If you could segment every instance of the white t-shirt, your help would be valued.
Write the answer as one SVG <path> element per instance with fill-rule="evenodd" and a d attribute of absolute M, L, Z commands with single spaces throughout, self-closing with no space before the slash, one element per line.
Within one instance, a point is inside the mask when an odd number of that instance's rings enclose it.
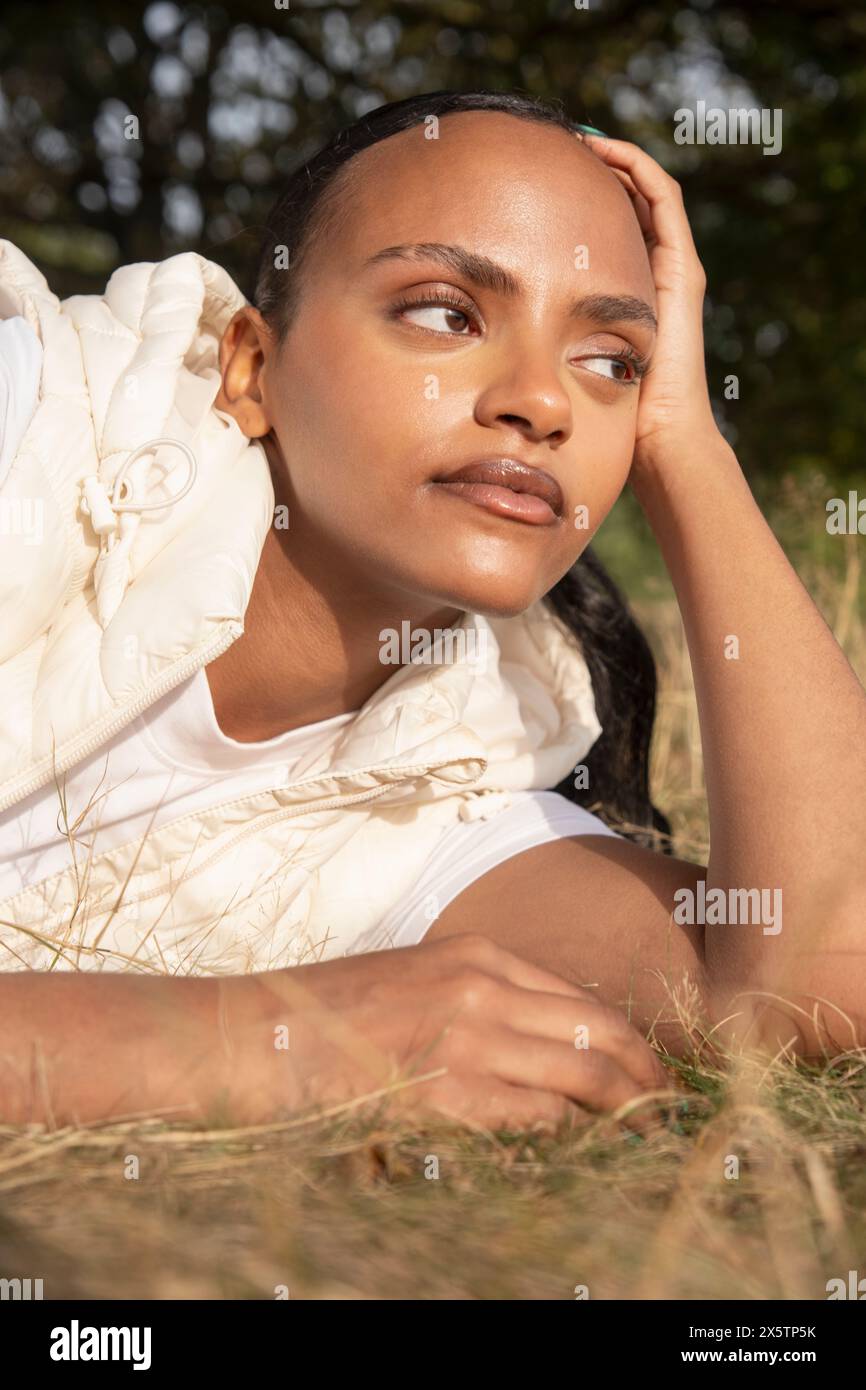
<path fill-rule="evenodd" d="M 79 861 L 138 838 L 183 815 L 290 781 L 301 756 L 320 752 L 355 715 L 353 711 L 253 744 L 229 738 L 218 725 L 205 669 L 201 670 L 154 704 L 96 752 L 59 777 L 63 802 L 54 781 L 0 814 L 0 900 L 36 884 L 72 863 L 71 832 Z M 404 946 L 420 942 L 433 920 L 471 883 L 514 854 L 554 839 L 585 834 L 614 834 L 598 818 L 554 792 L 519 792 L 504 796 L 505 807 L 484 819 L 459 822 L 443 834 L 408 897 L 391 910 L 374 936 L 385 944 Z"/>
<path fill-rule="evenodd" d="M 129 842 L 183 815 L 289 782 L 301 756 L 320 749 L 355 715 L 351 712 L 256 743 L 239 742 L 225 735 L 218 725 L 205 669 L 201 670 L 149 707 L 114 738 L 58 778 L 64 797 L 64 804 L 54 781 L 0 814 L 0 900 L 36 883 L 70 865 L 72 852 L 67 831 L 74 827 L 82 861 L 91 845 L 94 855 Z"/>
<path fill-rule="evenodd" d="M 0 814 L 0 901 L 40 882 L 72 863 L 71 832 L 78 861 L 134 840 L 175 818 L 290 781 L 301 758 L 322 751 L 355 714 L 351 712 L 256 743 L 239 742 L 226 736 L 218 725 L 205 669 L 201 670 L 163 697 L 97 751 L 61 776 L 64 802 L 53 782 Z M 613 835 L 599 819 L 554 792 L 520 792 L 499 798 L 496 815 L 458 823 L 442 835 L 409 896 L 390 911 L 374 934 L 377 941 L 401 947 L 419 942 L 435 918 L 471 883 L 514 854 L 555 839 L 588 834 Z M 32 329 L 19 317 L 0 325 L 0 416 L 4 446 L 0 455 L 0 483 L 32 416 L 38 392 L 42 349 Z"/>

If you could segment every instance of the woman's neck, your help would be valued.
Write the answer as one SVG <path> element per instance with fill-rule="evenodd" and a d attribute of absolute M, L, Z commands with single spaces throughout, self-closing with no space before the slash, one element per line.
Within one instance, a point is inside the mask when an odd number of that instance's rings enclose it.
<path fill-rule="evenodd" d="M 217 721 L 224 734 L 240 742 L 259 742 L 362 706 L 394 672 L 395 666 L 382 663 L 380 632 L 409 620 L 413 626 L 429 629 L 450 627 L 461 615 L 460 610 L 445 608 L 431 611 L 428 601 L 404 593 L 378 594 L 362 586 L 357 574 L 342 573 L 332 565 L 324 575 L 305 557 L 294 532 L 291 541 L 272 526 L 264 544 L 245 617 L 245 633 L 206 669 Z"/>

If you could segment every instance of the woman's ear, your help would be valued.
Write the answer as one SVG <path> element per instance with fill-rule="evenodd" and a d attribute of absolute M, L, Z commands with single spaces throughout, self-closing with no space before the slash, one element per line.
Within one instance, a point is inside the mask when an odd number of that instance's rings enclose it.
<path fill-rule="evenodd" d="M 219 356 L 222 382 L 213 406 L 233 417 L 243 433 L 250 438 L 261 438 L 269 433 L 271 424 L 264 397 L 262 374 L 267 360 L 275 349 L 273 337 L 260 312 L 249 304 L 236 312 L 226 328 L 220 343 Z"/>

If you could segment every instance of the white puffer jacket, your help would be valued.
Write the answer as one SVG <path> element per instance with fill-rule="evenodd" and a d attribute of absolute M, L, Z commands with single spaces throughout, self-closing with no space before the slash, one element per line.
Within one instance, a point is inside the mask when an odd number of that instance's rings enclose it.
<path fill-rule="evenodd" d="M 39 271 L 14 245 L 0 241 L 0 319 L 23 315 L 43 344 L 42 380 L 36 410 L 0 481 L 0 809 L 12 807 L 80 761 L 239 637 L 262 546 L 274 516 L 274 495 L 265 452 L 212 404 L 219 386 L 218 345 L 225 325 L 245 299 L 224 270 L 193 253 L 116 270 L 103 293 L 58 300 Z M 518 618 L 490 621 L 467 614 L 462 625 L 487 641 L 485 661 L 406 666 L 395 672 L 299 780 L 172 821 L 131 843 L 94 855 L 83 874 L 71 866 L 0 904 L 0 967 L 128 969 L 209 973 L 275 968 L 360 948 L 411 885 L 446 828 L 502 803 L 489 792 L 553 787 L 584 756 L 600 733 L 587 668 L 573 635 L 540 603 Z M 130 461 L 130 455 L 156 438 L 184 443 L 195 457 L 195 482 L 176 502 L 188 473 L 187 455 L 168 444 Z M 15 518 L 39 513 L 39 540 Z M 123 502 L 166 503 L 143 513 L 122 510 Z M 107 519 L 114 532 L 101 542 L 94 529 Z M 128 485 L 113 495 L 114 481 L 123 466 Z"/>

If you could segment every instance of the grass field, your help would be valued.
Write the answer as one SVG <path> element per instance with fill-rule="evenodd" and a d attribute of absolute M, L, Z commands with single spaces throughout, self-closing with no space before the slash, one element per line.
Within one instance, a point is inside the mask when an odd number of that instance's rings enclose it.
<path fill-rule="evenodd" d="M 827 1281 L 866 1268 L 866 1054 L 851 1052 L 817 1069 L 735 1058 L 670 1064 L 672 1119 L 641 1139 L 604 1117 L 564 1137 L 469 1133 L 444 1125 L 419 1132 L 349 1107 L 327 1118 L 248 1131 L 195 1130 L 148 1121 L 55 1132 L 0 1130 L 0 1276 L 43 1277 L 45 1297 L 406 1299 L 826 1298 Z M 599 548 L 630 593 L 655 646 L 660 668 L 660 700 L 653 762 L 656 799 L 674 819 L 679 854 L 700 859 L 708 847 L 695 701 L 675 603 L 650 547 L 636 541 L 627 504 Z M 770 510 L 777 532 L 859 672 L 866 678 L 865 608 L 858 538 L 822 535 L 824 487 L 782 489 Z M 719 563 L 740 562 L 729 547 Z"/>

